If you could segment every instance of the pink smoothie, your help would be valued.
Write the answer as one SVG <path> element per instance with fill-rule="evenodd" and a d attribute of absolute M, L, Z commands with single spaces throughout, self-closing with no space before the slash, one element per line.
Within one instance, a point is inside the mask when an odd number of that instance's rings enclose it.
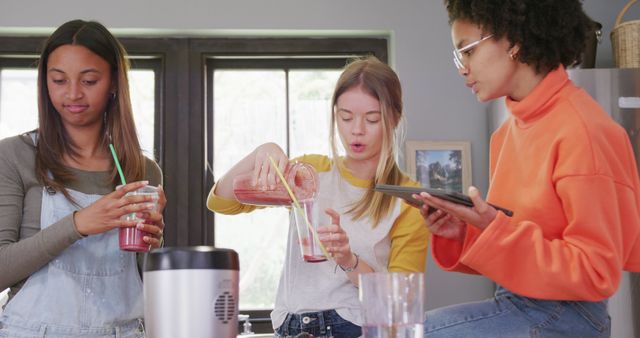
<path fill-rule="evenodd" d="M 322 262 L 326 261 L 327 259 L 324 255 L 320 256 L 303 255 L 303 259 L 307 262 L 313 263 Z"/>
<path fill-rule="evenodd" d="M 149 244 L 143 241 L 143 237 L 150 234 L 138 229 L 135 227 L 124 227 L 119 229 L 119 246 L 122 251 L 146 252 L 149 250 Z M 153 201 L 150 203 L 155 203 L 157 208 L 158 195 L 158 191 L 156 187 L 150 186 L 145 186 L 137 190 L 127 194 L 130 195 L 149 195 L 153 197 Z M 133 221 L 137 219 L 136 214 L 133 213 L 122 216 L 123 220 Z"/>
<path fill-rule="evenodd" d="M 235 177 L 233 183 L 234 194 L 237 200 L 244 204 L 261 205 L 269 206 L 278 205 L 290 205 L 292 201 L 288 192 L 280 180 L 272 190 L 261 186 L 252 184 L 253 177 L 251 173 L 240 175 Z M 318 186 L 318 175 L 314 168 L 310 165 L 298 162 L 288 167 L 284 174 L 291 189 L 298 200 L 304 200 L 313 198 L 317 194 Z"/>
<path fill-rule="evenodd" d="M 147 252 L 149 249 L 149 244 L 143 241 L 143 237 L 149 233 L 140 230 L 134 227 L 127 227 L 125 228 L 120 228 L 119 233 L 119 245 L 121 250 L 137 252 Z"/>
<path fill-rule="evenodd" d="M 300 248 L 304 261 L 312 263 L 321 262 L 328 260 L 320 248 L 320 244 L 316 241 L 312 232 L 307 225 L 296 224 L 299 235 Z M 303 203 L 304 206 L 307 207 L 307 203 Z M 317 227 L 317 224 L 311 223 L 316 227 Z M 297 224 L 300 220 L 295 220 Z M 308 220 L 312 222 L 313 218 Z"/>

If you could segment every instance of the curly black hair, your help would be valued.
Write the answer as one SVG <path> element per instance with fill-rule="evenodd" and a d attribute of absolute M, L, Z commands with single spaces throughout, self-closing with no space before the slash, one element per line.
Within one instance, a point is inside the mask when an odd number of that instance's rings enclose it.
<path fill-rule="evenodd" d="M 582 59 L 582 53 L 585 48 L 588 34 L 593 33 L 594 22 L 583 11 L 581 0 L 444 0 L 449 16 L 449 23 L 459 20 L 467 21 L 481 27 L 487 32 L 493 33 L 496 38 L 506 37 L 512 46 L 521 45 L 516 60 L 533 66 L 538 73 L 545 73 L 557 68 L 561 63 L 565 67 L 580 63 Z"/>

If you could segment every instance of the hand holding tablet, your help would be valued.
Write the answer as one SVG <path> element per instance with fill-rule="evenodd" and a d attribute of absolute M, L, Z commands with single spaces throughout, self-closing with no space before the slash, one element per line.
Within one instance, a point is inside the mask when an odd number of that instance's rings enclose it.
<path fill-rule="evenodd" d="M 426 192 L 435 197 L 454 203 L 469 207 L 473 207 L 473 204 L 470 198 L 466 195 L 456 192 L 443 190 L 418 187 L 410 187 L 393 185 L 377 184 L 373 190 L 380 192 L 404 199 L 408 203 L 415 206 L 421 206 L 423 202 L 412 197 L 413 194 L 419 194 L 422 192 Z M 489 203 L 494 209 L 501 211 L 506 215 L 510 217 L 514 214 L 512 211 Z"/>

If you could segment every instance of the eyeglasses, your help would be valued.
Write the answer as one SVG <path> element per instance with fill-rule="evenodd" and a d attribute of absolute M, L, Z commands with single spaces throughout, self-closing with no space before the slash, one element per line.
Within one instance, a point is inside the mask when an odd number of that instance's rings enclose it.
<path fill-rule="evenodd" d="M 453 56 L 454 63 L 459 70 L 466 70 L 466 66 L 463 60 L 463 53 L 469 52 L 479 44 L 484 41 L 494 36 L 492 34 L 470 43 L 460 48 L 453 50 Z"/>

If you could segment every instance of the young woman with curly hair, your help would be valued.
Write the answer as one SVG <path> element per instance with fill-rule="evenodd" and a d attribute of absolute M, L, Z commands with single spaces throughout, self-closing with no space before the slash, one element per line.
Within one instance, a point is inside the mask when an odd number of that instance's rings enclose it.
<path fill-rule="evenodd" d="M 578 0 L 447 0 L 454 49 L 454 62 L 466 84 L 481 102 L 504 97 L 510 115 L 492 136 L 490 147 L 490 186 L 486 200 L 514 211 L 512 218 L 496 210 L 481 198 L 478 190 L 472 186 L 468 192 L 474 203 L 472 208 L 452 204 L 424 193 L 420 197 L 426 204 L 421 210 L 432 235 L 432 255 L 444 270 L 483 275 L 498 284 L 495 297 L 486 301 L 457 305 L 431 311 L 426 314 L 425 337 L 605 337 L 610 335 L 610 318 L 607 311 L 607 300 L 618 288 L 623 270 L 640 272 L 640 184 L 633 151 L 626 133 L 588 94 L 569 80 L 565 68 L 579 61 L 590 22 Z M 429 215 L 427 205 L 440 209 Z"/>

